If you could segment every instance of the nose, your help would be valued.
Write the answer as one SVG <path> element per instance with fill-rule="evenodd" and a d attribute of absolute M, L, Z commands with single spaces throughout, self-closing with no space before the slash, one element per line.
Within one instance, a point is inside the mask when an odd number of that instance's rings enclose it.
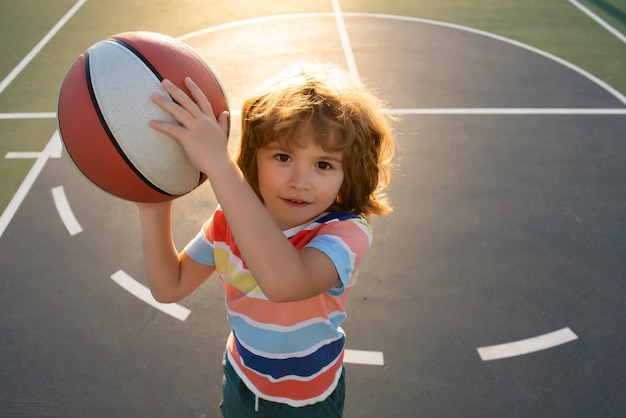
<path fill-rule="evenodd" d="M 311 172 L 310 168 L 303 165 L 293 164 L 291 172 L 290 170 L 289 185 L 290 187 L 297 190 L 309 190 L 311 187 Z"/>

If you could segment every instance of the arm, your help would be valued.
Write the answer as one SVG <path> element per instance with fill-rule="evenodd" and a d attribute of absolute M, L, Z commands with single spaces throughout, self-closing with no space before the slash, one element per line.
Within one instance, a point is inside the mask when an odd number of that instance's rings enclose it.
<path fill-rule="evenodd" d="M 216 269 L 211 266 L 205 266 L 190 259 L 184 252 L 179 254 L 174 245 L 171 232 L 171 220 L 172 202 L 152 204 L 138 204 L 142 229 L 144 262 L 150 289 L 155 299 L 160 302 L 167 303 L 178 301 L 188 295 L 200 285 Z"/>
<path fill-rule="evenodd" d="M 271 300 L 278 302 L 289 302 L 308 298 L 327 291 L 337 283 L 339 276 L 332 261 L 321 251 L 311 248 L 304 248 L 298 251 L 286 237 L 273 220 L 243 176 L 235 162 L 229 159 L 205 168 L 217 198 L 221 206 L 243 258 L 263 293 Z"/>
<path fill-rule="evenodd" d="M 154 102 L 170 113 L 182 126 L 154 121 L 150 123 L 152 127 L 175 137 L 180 141 L 194 165 L 207 175 L 228 222 L 245 262 L 265 295 L 271 300 L 281 302 L 300 300 L 320 294 L 332 288 L 340 278 L 332 261 L 321 251 L 311 248 L 296 250 L 275 223 L 245 179 L 239 168 L 228 154 L 225 132 L 228 114 L 224 113 L 216 121 L 209 103 L 203 93 L 191 80 L 187 79 L 186 86 L 192 94 L 193 99 L 169 82 L 164 81 L 163 86 L 176 102 L 154 95 Z"/>

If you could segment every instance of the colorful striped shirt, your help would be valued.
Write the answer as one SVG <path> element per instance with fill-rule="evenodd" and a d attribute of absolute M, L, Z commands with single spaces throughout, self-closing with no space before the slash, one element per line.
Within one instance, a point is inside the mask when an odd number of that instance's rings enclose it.
<path fill-rule="evenodd" d="M 326 213 L 317 219 L 283 232 L 296 248 L 311 247 L 323 252 L 331 259 L 337 270 L 340 281 L 329 291 L 302 301 L 283 303 L 272 302 L 263 293 L 250 273 L 237 247 L 223 212 L 218 208 L 199 233 L 185 248 L 188 255 L 197 262 L 214 266 L 225 289 L 227 315 L 232 331 L 228 339 L 226 353 L 235 370 L 251 391 L 261 398 L 298 407 L 322 401 L 334 391 L 341 374 L 345 341 L 345 335 L 339 324 L 347 317 L 344 308 L 347 297 L 357 278 L 359 265 L 371 245 L 372 231 L 366 219 L 347 212 Z"/>

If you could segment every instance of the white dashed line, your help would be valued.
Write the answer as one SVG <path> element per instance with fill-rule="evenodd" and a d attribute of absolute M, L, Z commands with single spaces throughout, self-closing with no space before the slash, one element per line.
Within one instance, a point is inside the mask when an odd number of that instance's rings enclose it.
<path fill-rule="evenodd" d="M 81 226 L 76 219 L 70 206 L 65 194 L 63 186 L 59 186 L 52 189 L 52 193 L 54 202 L 58 212 L 69 234 L 73 236 L 83 231 Z"/>
<path fill-rule="evenodd" d="M 123 288 L 139 299 L 169 315 L 181 321 L 185 321 L 191 311 L 188 309 L 176 303 L 164 304 L 156 301 L 148 288 L 134 279 L 122 270 L 119 270 L 110 277 Z"/>
<path fill-rule="evenodd" d="M 378 351 L 372 351 L 356 350 L 346 349 L 344 355 L 344 363 L 368 365 L 384 366 L 384 360 L 383 353 Z"/>
<path fill-rule="evenodd" d="M 37 158 L 33 166 L 22 182 L 20 186 L 0 217 L 0 238 L 2 236 L 27 194 L 50 157 L 58 148 L 58 134 L 55 132 L 44 149 Z"/>
<path fill-rule="evenodd" d="M 560 330 L 534 337 L 518 341 L 497 345 L 477 348 L 478 353 L 483 361 L 487 361 L 500 359 L 523 355 L 547 349 L 576 340 L 579 337 L 567 327 Z"/>

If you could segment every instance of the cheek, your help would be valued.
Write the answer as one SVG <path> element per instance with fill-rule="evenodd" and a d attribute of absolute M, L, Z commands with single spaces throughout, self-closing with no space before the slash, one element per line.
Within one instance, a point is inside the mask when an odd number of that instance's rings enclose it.
<path fill-rule="evenodd" d="M 325 192 L 328 194 L 329 198 L 332 196 L 333 201 L 337 196 L 338 195 L 342 185 L 343 185 L 343 181 L 344 177 L 342 172 L 342 174 L 335 177 L 331 180 L 327 180 L 325 183 L 327 191 Z"/>
<path fill-rule="evenodd" d="M 266 197 L 266 193 L 276 188 L 275 187 L 276 177 L 269 168 L 267 164 L 259 164 L 257 167 L 257 172 L 258 184 L 259 190 L 262 196 Z"/>

